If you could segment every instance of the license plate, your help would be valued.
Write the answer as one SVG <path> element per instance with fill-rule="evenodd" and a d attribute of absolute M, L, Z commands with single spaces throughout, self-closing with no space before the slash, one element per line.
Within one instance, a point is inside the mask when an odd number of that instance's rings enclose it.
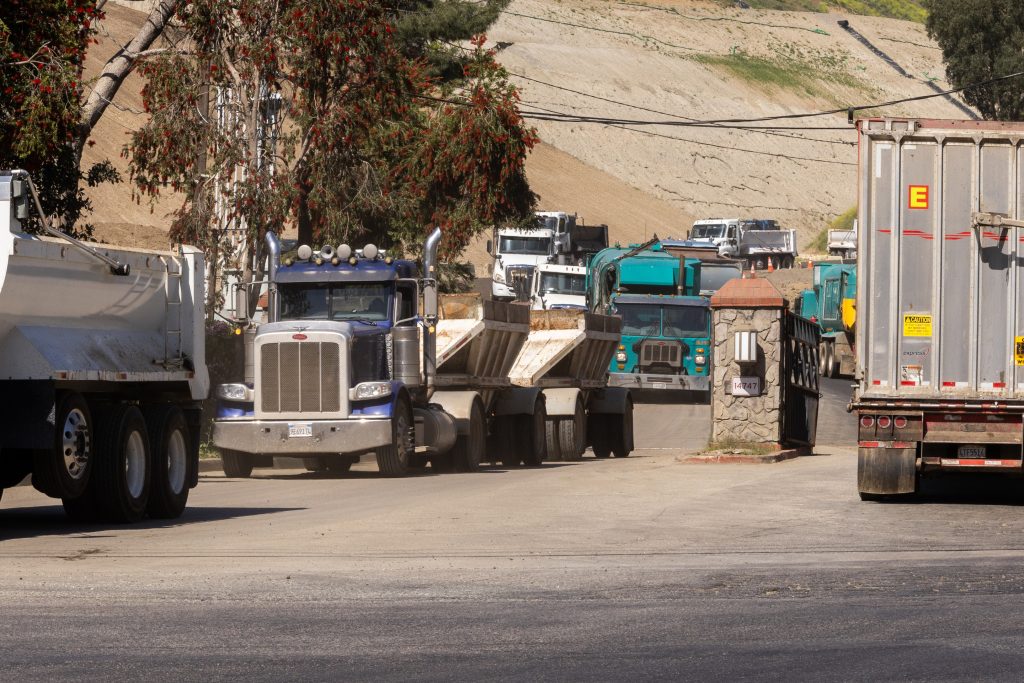
<path fill-rule="evenodd" d="M 312 428 L 312 423 L 288 423 L 288 434 L 289 438 L 293 438 L 312 437 L 313 433 Z"/>
<path fill-rule="evenodd" d="M 984 459 L 986 455 L 986 449 L 982 446 L 960 446 L 958 450 L 958 457 L 962 459 Z"/>
<path fill-rule="evenodd" d="M 662 382 L 653 382 L 652 385 L 652 389 L 667 389 L 667 384 Z"/>

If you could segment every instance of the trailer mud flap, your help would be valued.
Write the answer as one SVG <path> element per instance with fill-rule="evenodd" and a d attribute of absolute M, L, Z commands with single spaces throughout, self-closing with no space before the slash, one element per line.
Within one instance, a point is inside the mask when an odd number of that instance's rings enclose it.
<path fill-rule="evenodd" d="M 914 493 L 916 489 L 916 448 L 872 448 L 860 447 L 858 453 L 858 489 L 861 494 L 882 495 L 890 495 Z"/>

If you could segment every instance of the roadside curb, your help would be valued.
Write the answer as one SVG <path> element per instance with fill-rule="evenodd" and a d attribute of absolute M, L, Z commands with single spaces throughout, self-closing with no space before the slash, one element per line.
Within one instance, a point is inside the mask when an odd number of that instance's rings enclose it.
<path fill-rule="evenodd" d="M 758 455 L 754 454 L 713 453 L 705 454 L 693 454 L 676 457 L 676 461 L 683 464 L 771 464 L 785 461 L 812 454 L 812 448 L 797 448 L 782 450 L 771 453 Z"/>

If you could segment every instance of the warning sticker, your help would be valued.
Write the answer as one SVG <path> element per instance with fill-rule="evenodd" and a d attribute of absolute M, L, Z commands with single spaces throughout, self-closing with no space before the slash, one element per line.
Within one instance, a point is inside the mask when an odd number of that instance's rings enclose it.
<path fill-rule="evenodd" d="M 905 314 L 903 317 L 903 336 L 908 337 L 932 337 L 932 323 L 933 319 L 932 315 L 922 314 Z"/>
<path fill-rule="evenodd" d="M 920 210 L 929 208 L 929 186 L 925 185 L 910 185 L 908 195 L 908 205 L 910 209 L 916 209 Z"/>
<path fill-rule="evenodd" d="M 1024 336 L 1015 336 L 1014 352 L 1015 364 L 1017 366 L 1024 366 Z"/>

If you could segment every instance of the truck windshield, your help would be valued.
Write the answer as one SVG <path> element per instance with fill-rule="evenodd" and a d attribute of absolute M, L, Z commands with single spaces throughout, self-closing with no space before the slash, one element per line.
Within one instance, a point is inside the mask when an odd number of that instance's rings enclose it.
<path fill-rule="evenodd" d="M 677 306 L 663 308 L 663 336 L 684 338 L 703 337 L 708 336 L 709 326 L 709 310 L 701 307 Z"/>
<path fill-rule="evenodd" d="M 540 292 L 545 293 L 575 295 L 584 295 L 586 286 L 585 275 L 581 274 L 553 273 L 542 273 L 540 281 Z"/>
<path fill-rule="evenodd" d="M 537 238 L 513 236 L 500 236 L 499 241 L 499 253 L 504 254 L 519 254 L 542 255 L 548 254 L 549 244 L 550 242 L 549 238 Z"/>
<path fill-rule="evenodd" d="M 366 320 L 375 322 L 389 320 L 389 303 L 392 298 L 393 287 L 391 283 L 325 283 L 293 284 L 279 284 L 281 320 Z"/>
<path fill-rule="evenodd" d="M 723 237 L 725 234 L 725 230 L 726 226 L 723 224 L 713 224 L 709 225 L 694 225 L 691 232 L 691 237 L 695 239 Z"/>
<path fill-rule="evenodd" d="M 622 334 L 633 336 L 656 336 L 660 335 L 661 314 L 660 307 L 654 305 L 631 304 L 617 306 L 617 312 L 623 317 Z"/>

